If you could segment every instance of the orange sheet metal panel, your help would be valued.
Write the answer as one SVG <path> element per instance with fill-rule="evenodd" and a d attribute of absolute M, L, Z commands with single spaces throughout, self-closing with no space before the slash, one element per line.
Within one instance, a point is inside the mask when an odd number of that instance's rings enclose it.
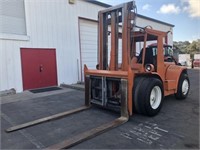
<path fill-rule="evenodd" d="M 102 76 L 108 77 L 119 78 L 127 79 L 128 77 L 128 72 L 126 71 L 115 71 L 101 70 L 86 70 L 85 73 L 87 75 Z"/>
<path fill-rule="evenodd" d="M 177 87 L 176 80 L 166 80 L 164 85 L 166 90 L 169 90 L 167 91 L 171 90 L 175 90 Z"/>

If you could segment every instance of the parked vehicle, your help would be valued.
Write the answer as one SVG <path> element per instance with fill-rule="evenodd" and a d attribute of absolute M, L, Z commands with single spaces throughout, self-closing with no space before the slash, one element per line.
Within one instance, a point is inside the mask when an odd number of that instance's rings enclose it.
<path fill-rule="evenodd" d="M 200 67 L 200 59 L 194 59 L 193 63 L 193 67 Z"/>

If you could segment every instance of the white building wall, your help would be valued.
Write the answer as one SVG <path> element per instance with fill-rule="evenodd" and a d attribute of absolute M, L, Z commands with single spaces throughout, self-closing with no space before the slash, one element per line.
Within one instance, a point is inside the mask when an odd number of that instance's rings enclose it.
<path fill-rule="evenodd" d="M 79 0 L 76 0 L 75 4 L 69 4 L 67 0 L 24 0 L 25 2 L 26 28 L 27 32 L 27 36 L 18 35 L 0 34 L 0 91 L 15 88 L 17 92 L 21 92 L 23 90 L 22 81 L 21 59 L 20 52 L 20 48 L 56 48 L 58 84 L 64 83 L 68 84 L 75 83 L 78 81 L 81 72 L 79 67 L 80 67 L 80 58 L 79 31 L 78 17 L 88 18 L 93 20 L 97 20 L 97 15 L 99 10 L 104 9 L 103 7 Z M 164 31 L 167 31 L 171 28 L 141 18 L 137 18 L 137 25 L 142 26 L 150 25 L 154 27 L 152 28 L 158 29 L 158 28 Z M 172 37 L 168 37 L 170 38 L 169 44 L 173 42 Z M 77 73 L 79 68 L 79 74 Z"/>
<path fill-rule="evenodd" d="M 21 92 L 23 90 L 22 81 L 21 61 L 20 52 L 20 48 L 24 47 L 27 48 L 56 48 L 57 66 L 58 80 L 58 84 L 65 83 L 67 84 L 76 83 L 78 79 L 78 75 L 77 60 L 80 61 L 79 41 L 78 24 L 78 17 L 83 17 L 92 19 L 97 20 L 97 15 L 99 10 L 103 9 L 103 7 L 78 0 L 75 4 L 69 4 L 67 0 L 25 0 L 25 12 L 26 16 L 27 36 L 10 35 L 6 34 L 0 34 L 0 75 L 0 91 L 15 88 L 17 92 Z"/>

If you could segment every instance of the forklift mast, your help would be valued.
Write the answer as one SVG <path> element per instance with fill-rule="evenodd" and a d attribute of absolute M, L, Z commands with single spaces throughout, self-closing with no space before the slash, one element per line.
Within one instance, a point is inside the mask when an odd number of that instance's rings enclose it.
<path fill-rule="evenodd" d="M 128 70 L 128 61 L 130 61 L 131 47 L 130 40 L 131 42 L 131 34 L 134 29 L 135 24 L 136 10 L 135 2 L 133 1 L 131 2 L 126 3 L 113 7 L 109 8 L 105 10 L 100 11 L 98 15 L 99 19 L 99 24 L 98 31 L 99 29 L 98 41 L 99 39 L 98 51 L 99 69 L 102 70 L 107 70 L 116 71 L 119 69 L 118 67 L 119 61 L 118 63 L 119 47 L 119 39 L 122 39 L 122 63 L 121 70 L 126 71 Z M 111 36 L 111 47 L 110 62 L 108 62 L 108 39 L 109 33 Z"/>
<path fill-rule="evenodd" d="M 99 19 L 98 34 L 99 32 L 98 41 L 98 60 L 99 64 L 96 70 L 87 69 L 86 64 L 84 68 L 85 74 L 85 99 L 87 104 L 90 105 L 90 103 L 102 106 L 102 107 L 120 112 L 121 110 L 121 116 L 128 118 L 129 115 L 132 114 L 132 100 L 131 93 L 127 91 L 132 86 L 131 82 L 133 79 L 132 72 L 128 73 L 128 69 L 131 59 L 131 34 L 133 33 L 135 24 L 136 10 L 135 1 L 130 2 L 126 3 L 105 9 L 105 10 L 100 11 L 98 15 Z M 119 53 L 122 55 L 122 63 L 120 64 L 118 59 Z M 119 47 L 119 40 L 122 40 L 122 47 Z M 132 78 L 128 83 L 128 77 Z M 108 56 L 110 51 L 110 62 Z M 110 43 L 110 49 L 108 48 Z"/>

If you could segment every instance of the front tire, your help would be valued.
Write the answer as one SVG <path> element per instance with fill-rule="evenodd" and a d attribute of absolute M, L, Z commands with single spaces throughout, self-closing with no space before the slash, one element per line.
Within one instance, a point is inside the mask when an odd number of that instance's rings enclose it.
<path fill-rule="evenodd" d="M 157 115 L 160 110 L 162 106 L 163 96 L 163 87 L 162 83 L 159 79 L 155 78 L 146 78 L 142 80 L 141 79 L 141 84 L 138 84 L 138 88 L 137 86 L 136 89 L 134 96 L 134 101 L 137 105 L 137 112 L 148 116 L 153 116 Z"/>
<path fill-rule="evenodd" d="M 186 73 L 182 73 L 179 79 L 177 90 L 177 94 L 176 92 L 175 95 L 176 99 L 180 99 L 181 100 L 185 99 L 188 95 L 190 88 L 190 82 L 187 74 Z"/>

